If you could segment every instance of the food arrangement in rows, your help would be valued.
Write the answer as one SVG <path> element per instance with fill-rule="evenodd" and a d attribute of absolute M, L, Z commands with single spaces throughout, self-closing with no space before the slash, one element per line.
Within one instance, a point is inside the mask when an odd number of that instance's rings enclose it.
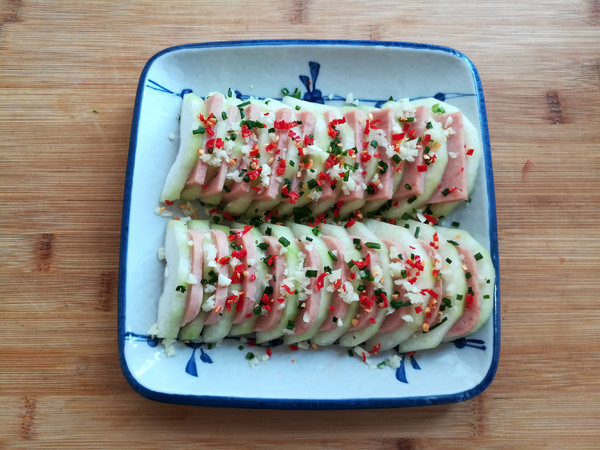
<path fill-rule="evenodd" d="M 296 221 L 326 213 L 334 218 L 356 218 L 379 215 L 389 219 L 399 219 L 421 211 L 433 217 L 444 217 L 460 203 L 466 201 L 474 188 L 482 151 L 478 133 L 473 125 L 457 108 L 430 98 L 414 101 L 389 101 L 380 108 L 347 106 L 335 107 L 311 103 L 287 96 L 281 101 L 252 99 L 245 101 L 215 92 L 204 100 L 193 94 L 184 95 L 180 119 L 180 145 L 178 155 L 169 172 L 161 196 L 161 202 L 198 200 L 206 205 L 214 205 L 229 216 L 250 218 L 261 217 L 291 218 Z"/>
<path fill-rule="evenodd" d="M 205 99 L 186 93 L 181 110 L 179 151 L 169 172 L 159 200 L 167 205 L 179 204 L 189 217 L 167 221 L 166 242 L 159 255 L 166 260 L 164 289 L 158 304 L 158 321 L 151 334 L 170 342 L 177 340 L 217 344 L 227 337 L 253 338 L 260 345 L 282 340 L 284 344 L 310 343 L 314 348 L 334 344 L 351 348 L 408 352 L 434 348 L 445 342 L 473 334 L 485 324 L 492 312 L 495 273 L 488 251 L 464 230 L 435 226 L 459 204 L 469 201 L 483 155 L 479 135 L 472 123 L 455 107 L 433 99 L 389 101 L 379 108 L 350 106 L 338 107 L 310 103 L 288 96 L 281 100 L 244 100 L 214 92 Z M 211 221 L 198 220 L 193 203 L 200 202 L 213 217 Z"/>
<path fill-rule="evenodd" d="M 286 345 L 306 341 L 319 346 L 337 343 L 347 348 L 363 345 L 380 350 L 395 348 L 402 352 L 433 348 L 445 340 L 452 340 L 475 332 L 487 321 L 491 313 L 494 284 L 494 272 L 489 253 L 465 231 L 432 226 L 411 220 L 394 225 L 368 218 L 365 222 L 347 222 L 343 225 L 321 224 L 315 227 L 292 223 L 278 225 L 267 223 L 257 227 L 235 223 L 230 227 L 199 220 L 168 222 L 163 256 L 166 260 L 165 283 L 158 309 L 158 320 L 155 332 L 158 337 L 196 342 L 218 343 L 228 336 L 253 336 L 260 345 L 281 338 Z"/>

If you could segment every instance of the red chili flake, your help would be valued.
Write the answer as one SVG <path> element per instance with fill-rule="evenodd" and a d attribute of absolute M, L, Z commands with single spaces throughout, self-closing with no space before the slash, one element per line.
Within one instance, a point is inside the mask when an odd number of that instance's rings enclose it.
<path fill-rule="evenodd" d="M 405 133 L 408 132 L 411 124 L 410 122 L 406 122 L 403 126 L 402 129 Z"/>
<path fill-rule="evenodd" d="M 429 165 L 433 164 L 435 161 L 437 157 L 437 154 L 434 154 L 430 156 L 428 160 L 426 160 L 426 164 Z"/>
<path fill-rule="evenodd" d="M 334 289 L 336 290 L 340 288 L 342 281 L 341 279 L 337 279 L 334 283 Z M 346 291 L 345 287 L 344 286 L 344 291 Z"/>
<path fill-rule="evenodd" d="M 206 141 L 206 145 L 207 149 L 210 149 L 215 147 L 215 143 L 216 141 L 215 139 L 211 139 Z"/>
<path fill-rule="evenodd" d="M 256 343 L 257 342 L 253 339 L 250 339 L 248 342 L 249 347 L 253 347 Z"/>
<path fill-rule="evenodd" d="M 269 267 L 272 266 L 277 256 L 278 255 L 272 255 L 268 258 L 267 263 L 267 264 Z"/>
<path fill-rule="evenodd" d="M 439 237 L 437 231 L 433 236 L 433 241 L 429 243 L 429 245 L 436 249 L 440 248 L 439 247 Z"/>
<path fill-rule="evenodd" d="M 245 250 L 236 250 L 232 251 L 232 256 L 233 258 L 237 258 L 239 259 L 243 258 L 247 256 L 247 251 Z"/>
<path fill-rule="evenodd" d="M 407 355 L 410 356 L 414 355 L 416 352 L 414 351 L 410 352 L 408 352 Z"/>
<path fill-rule="evenodd" d="M 251 276 L 250 274 L 249 280 L 251 281 L 255 281 L 256 279 L 256 275 L 252 274 Z"/>
<path fill-rule="evenodd" d="M 255 144 L 252 149 L 249 153 L 249 156 L 254 158 L 254 157 L 258 156 L 259 152 L 259 148 L 258 144 Z"/>
<path fill-rule="evenodd" d="M 278 167 L 277 167 L 276 171 L 276 175 L 281 176 L 285 173 L 286 165 L 287 161 L 285 159 L 281 158 L 279 161 Z"/>
<path fill-rule="evenodd" d="M 210 127 L 206 127 L 206 131 L 208 135 L 213 136 L 215 135 L 215 133 L 212 127 L 212 126 Z"/>
<path fill-rule="evenodd" d="M 379 307 L 381 308 L 385 308 L 388 307 L 388 300 L 386 295 L 384 294 L 386 293 L 381 292 L 379 295 L 381 300 L 379 303 Z"/>
<path fill-rule="evenodd" d="M 297 351 L 299 349 L 297 345 L 291 345 L 290 344 L 289 349 L 293 351 Z"/>
<path fill-rule="evenodd" d="M 332 139 L 336 138 L 339 133 L 339 131 L 335 130 L 331 125 L 329 126 L 328 127 L 328 134 Z"/>
<path fill-rule="evenodd" d="M 381 157 L 381 153 L 379 151 L 375 151 L 377 152 L 374 152 L 373 156 L 377 158 L 380 158 Z"/>
<path fill-rule="evenodd" d="M 376 354 L 379 350 L 381 346 L 380 342 L 379 344 L 378 344 L 371 349 L 373 350 L 369 350 L 369 353 L 374 354 Z"/>
<path fill-rule="evenodd" d="M 405 138 L 405 133 L 395 133 L 397 134 L 392 134 L 392 140 L 395 141 L 400 141 Z"/>
<path fill-rule="evenodd" d="M 368 162 L 372 157 L 373 156 L 366 151 L 364 151 L 361 155 L 361 161 L 364 162 Z"/>
<path fill-rule="evenodd" d="M 293 191 L 288 194 L 289 196 L 290 202 L 291 204 L 295 204 L 299 198 L 301 196 L 296 192 Z"/>
<path fill-rule="evenodd" d="M 265 221 L 269 221 L 271 218 L 273 214 L 273 210 L 268 210 L 266 214 L 265 215 Z"/>
<path fill-rule="evenodd" d="M 430 142 L 431 136 L 430 134 L 426 134 L 421 141 L 421 144 L 424 149 L 428 144 Z"/>
<path fill-rule="evenodd" d="M 387 222 L 393 225 L 397 224 L 396 223 L 396 219 L 389 219 Z"/>
<path fill-rule="evenodd" d="M 333 305 L 330 305 L 329 308 L 330 311 L 334 311 L 334 309 L 335 309 Z"/>
<path fill-rule="evenodd" d="M 252 317 L 252 313 L 248 313 L 247 315 L 246 313 L 246 318 L 248 318 L 248 319 Z"/>
<path fill-rule="evenodd" d="M 213 214 L 219 211 L 218 210 L 217 208 L 213 208 L 209 210 L 209 214 Z"/>
<path fill-rule="evenodd" d="M 303 143 L 304 147 L 315 144 L 314 143 L 314 138 L 312 138 L 308 135 L 305 135 L 304 138 Z"/>
<path fill-rule="evenodd" d="M 226 303 L 225 306 L 228 312 L 231 312 L 231 305 L 230 303 Z"/>
<path fill-rule="evenodd" d="M 416 275 L 415 277 L 410 278 L 407 280 L 410 284 L 414 284 L 417 280 L 417 279 Z"/>
<path fill-rule="evenodd" d="M 166 200 L 165 199 L 165 204 L 169 205 L 173 205 L 174 203 L 174 201 Z"/>
<path fill-rule="evenodd" d="M 266 352 L 269 357 L 273 356 L 272 355 L 272 351 L 270 347 L 267 347 Z"/>
<path fill-rule="evenodd" d="M 243 302 L 241 300 L 237 300 L 239 301 L 236 304 L 236 313 L 240 313 L 243 308 Z"/>
<path fill-rule="evenodd" d="M 288 294 L 292 295 L 296 293 L 296 290 L 294 290 L 292 291 L 288 285 L 284 284 L 282 286 L 288 293 Z"/>
<path fill-rule="evenodd" d="M 426 172 L 427 170 L 427 165 L 423 164 L 425 165 L 418 165 L 417 168 L 418 172 Z"/>
<path fill-rule="evenodd" d="M 468 293 L 465 298 L 465 305 L 467 308 L 471 308 L 474 302 L 474 298 L 473 294 L 469 293 Z"/>
<path fill-rule="evenodd" d="M 301 140 L 300 136 L 296 134 L 296 133 L 291 130 L 288 132 L 288 136 L 297 143 L 301 141 Z"/>
<path fill-rule="evenodd" d="M 284 120 L 280 120 L 282 121 L 275 121 L 274 124 L 274 128 L 277 130 L 288 130 L 298 125 L 299 124 L 295 121 L 291 122 L 287 122 Z"/>
<path fill-rule="evenodd" d="M 242 124 L 241 131 L 242 137 L 245 138 L 249 137 L 252 133 L 246 124 L 244 124 L 243 126 Z"/>
<path fill-rule="evenodd" d="M 316 285 L 317 291 L 320 291 L 324 286 L 324 278 L 329 274 L 326 272 L 322 272 L 318 277 L 316 281 Z"/>
<path fill-rule="evenodd" d="M 273 150 L 277 147 L 275 143 L 271 142 L 265 147 L 265 151 L 267 152 L 271 152 Z"/>
<path fill-rule="evenodd" d="M 466 155 L 470 156 L 473 155 L 474 151 L 474 149 L 470 148 L 472 149 L 468 149 L 466 153 Z"/>
<path fill-rule="evenodd" d="M 337 201 L 334 207 L 334 217 L 336 218 L 340 216 L 340 208 L 346 203 L 343 201 Z"/>
<path fill-rule="evenodd" d="M 260 193 L 261 191 L 261 189 L 257 187 L 253 186 L 249 188 L 253 190 L 254 190 Z"/>
<path fill-rule="evenodd" d="M 408 136 L 410 140 L 415 139 L 416 137 L 416 130 L 414 129 L 409 131 L 408 132 Z"/>
<path fill-rule="evenodd" d="M 277 298 L 277 301 L 281 304 L 283 304 L 285 301 L 285 299 L 281 297 Z"/>
<path fill-rule="evenodd" d="M 434 217 L 428 214 L 423 214 L 427 221 L 433 225 L 437 224 L 438 220 Z"/>
<path fill-rule="evenodd" d="M 350 279 L 353 280 L 357 279 L 356 278 L 356 275 L 353 271 L 350 275 Z M 344 284 L 344 290 L 346 293 L 346 289 Z"/>
<path fill-rule="evenodd" d="M 439 296 L 439 294 L 429 288 L 424 288 L 426 289 L 421 289 L 420 293 L 423 295 L 429 294 L 430 295 L 434 298 L 437 299 Z"/>
<path fill-rule="evenodd" d="M 228 264 L 231 259 L 229 256 L 223 256 L 225 257 L 215 258 L 215 261 L 222 265 Z"/>
<path fill-rule="evenodd" d="M 369 296 L 364 293 L 361 293 L 359 296 L 359 301 L 363 308 L 368 309 L 372 307 L 373 306 L 373 302 L 369 297 Z"/>
<path fill-rule="evenodd" d="M 363 260 L 359 261 L 352 260 L 352 261 L 359 269 L 363 269 L 365 267 L 370 264 L 370 253 L 367 253 L 366 257 Z"/>
<path fill-rule="evenodd" d="M 376 320 L 374 318 L 370 318 L 369 321 L 371 324 L 376 324 Z"/>
<path fill-rule="evenodd" d="M 415 312 L 418 314 L 422 312 L 423 310 L 421 306 L 416 306 L 415 308 Z"/>
<path fill-rule="evenodd" d="M 440 270 L 435 269 L 437 270 L 432 270 L 432 275 L 435 279 L 436 278 L 439 276 L 440 272 Z"/>
<path fill-rule="evenodd" d="M 379 189 L 377 185 L 376 185 L 372 182 L 367 183 L 368 186 L 372 186 L 372 187 L 374 191 L 374 193 L 378 192 Z"/>
<path fill-rule="evenodd" d="M 217 138 L 215 142 L 215 147 L 218 149 L 222 149 L 224 145 L 224 141 L 220 138 Z"/>
<path fill-rule="evenodd" d="M 366 362 L 366 359 L 367 357 L 365 352 L 363 352 L 362 355 L 362 361 L 365 362 Z"/>

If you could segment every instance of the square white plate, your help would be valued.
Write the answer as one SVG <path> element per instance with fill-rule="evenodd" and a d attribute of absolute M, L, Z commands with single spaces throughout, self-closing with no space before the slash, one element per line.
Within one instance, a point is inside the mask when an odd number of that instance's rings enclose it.
<path fill-rule="evenodd" d="M 238 407 L 294 409 L 335 409 L 410 406 L 463 401 L 481 393 L 492 381 L 498 364 L 500 332 L 497 230 L 490 148 L 482 86 L 475 67 L 464 55 L 453 49 L 420 44 L 364 41 L 317 41 L 285 40 L 202 43 L 169 48 L 152 57 L 144 67 L 138 87 L 132 126 L 123 209 L 119 289 L 119 346 L 122 369 L 128 381 L 138 393 L 155 400 L 185 404 Z M 156 319 L 157 302 L 162 289 L 163 263 L 157 260 L 157 249 L 163 246 L 166 220 L 154 214 L 164 180 L 178 150 L 178 118 L 183 93 L 190 90 L 203 97 L 211 91 L 226 92 L 230 87 L 241 97 L 281 97 L 281 88 L 299 89 L 306 100 L 338 104 L 350 93 L 361 102 L 373 105 L 394 98 L 433 96 L 459 107 L 480 130 L 484 149 L 484 159 L 471 203 L 458 207 L 447 222 L 457 221 L 491 252 L 496 271 L 494 311 L 489 322 L 473 336 L 443 345 L 436 349 L 400 356 L 400 368 L 371 369 L 357 358 L 348 356 L 347 350 L 335 347 L 295 351 L 283 346 L 274 347 L 272 358 L 252 368 L 245 358 L 246 353 L 264 354 L 265 350 L 244 344 L 244 350 L 238 350 L 239 341 L 230 341 L 211 349 L 204 345 L 175 344 L 175 356 L 166 357 L 163 348 L 148 338 L 147 332 Z M 385 359 L 387 353 L 373 358 L 375 364 Z"/>

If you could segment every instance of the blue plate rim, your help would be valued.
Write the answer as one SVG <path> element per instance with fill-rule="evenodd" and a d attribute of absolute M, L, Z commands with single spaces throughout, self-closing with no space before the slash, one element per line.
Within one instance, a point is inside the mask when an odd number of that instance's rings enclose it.
<path fill-rule="evenodd" d="M 474 64 L 465 54 L 453 48 L 430 44 L 393 41 L 293 39 L 217 41 L 176 45 L 159 51 L 148 60 L 141 73 L 137 88 L 132 121 L 124 190 L 121 230 L 118 292 L 118 341 L 120 365 L 127 382 L 140 395 L 155 401 L 186 405 L 237 408 L 270 409 L 323 410 L 344 409 L 369 409 L 434 405 L 466 401 L 480 394 L 489 387 L 494 378 L 498 368 L 500 349 L 500 284 L 498 239 L 496 205 L 490 144 L 483 88 L 479 74 Z M 252 46 L 347 46 L 390 47 L 441 52 L 451 54 L 463 60 L 471 70 L 476 92 L 485 161 L 485 171 L 487 182 L 488 208 L 488 229 L 490 240 L 490 252 L 496 273 L 493 315 L 493 333 L 494 337 L 492 359 L 488 372 L 479 384 L 468 390 L 452 394 L 442 395 L 393 398 L 353 399 L 272 399 L 259 398 L 170 394 L 151 390 L 137 381 L 129 369 L 125 356 L 125 299 L 127 251 L 131 198 L 138 130 L 146 76 L 154 61 L 166 54 L 182 50 L 210 48 L 222 48 Z"/>

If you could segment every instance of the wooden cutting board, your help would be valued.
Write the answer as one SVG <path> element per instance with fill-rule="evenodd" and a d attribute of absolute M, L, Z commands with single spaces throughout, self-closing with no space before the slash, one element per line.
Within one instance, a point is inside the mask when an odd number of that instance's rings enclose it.
<path fill-rule="evenodd" d="M 55 2 L 4 0 L 0 2 L 0 262 L 0 447 L 78 446 L 166 446 L 388 448 L 515 446 L 591 447 L 600 445 L 600 312 L 597 306 L 600 287 L 600 5 L 599 1 L 422 2 L 345 2 L 343 6 L 324 1 L 307 0 L 190 2 L 126 1 Z M 412 41 L 451 46 L 466 53 L 479 69 L 485 90 L 492 147 L 499 226 L 502 302 L 502 351 L 497 377 L 484 394 L 464 403 L 431 407 L 370 411 L 287 412 L 186 407 L 151 402 L 134 393 L 121 374 L 117 353 L 117 276 L 122 199 L 132 110 L 138 77 L 147 59 L 163 48 L 181 43 L 260 38 L 333 38 Z"/>

